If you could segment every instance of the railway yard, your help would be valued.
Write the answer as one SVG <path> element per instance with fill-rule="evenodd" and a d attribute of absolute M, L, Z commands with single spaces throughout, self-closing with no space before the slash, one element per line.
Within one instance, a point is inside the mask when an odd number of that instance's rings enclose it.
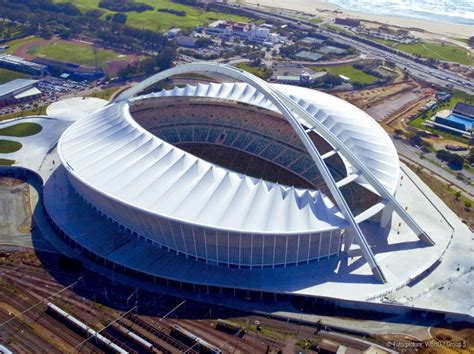
<path fill-rule="evenodd" d="M 317 328 L 279 321 L 220 307 L 211 307 L 204 303 L 140 291 L 125 287 L 82 269 L 68 259 L 53 253 L 39 255 L 40 259 L 36 257 L 33 251 L 18 249 L 0 253 L 1 284 L 0 289 L 0 342 L 17 353 L 110 352 L 110 348 L 96 339 L 97 333 L 126 352 L 135 353 L 147 352 L 164 353 L 184 352 L 189 353 L 209 352 L 238 353 L 292 352 L 316 349 L 318 345 L 333 347 L 338 345 L 334 340 L 324 339 L 324 335 L 316 334 Z M 85 331 L 66 318 L 51 310 L 52 304 L 94 331 L 95 335 Z M 180 336 L 176 328 L 183 329 L 200 340 Z M 356 353 L 365 350 L 368 346 L 352 344 Z M 230 326 L 218 329 L 218 321 Z"/>

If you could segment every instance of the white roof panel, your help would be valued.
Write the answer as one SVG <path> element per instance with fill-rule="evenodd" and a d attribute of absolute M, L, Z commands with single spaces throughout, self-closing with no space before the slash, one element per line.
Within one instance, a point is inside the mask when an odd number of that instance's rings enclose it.
<path fill-rule="evenodd" d="M 346 224 L 338 210 L 327 196 L 317 191 L 307 191 L 260 180 L 225 169 L 198 158 L 171 145 L 148 132 L 135 122 L 128 111 L 133 101 L 149 98 L 176 96 L 195 96 L 235 100 L 271 110 L 278 111 L 265 96 L 246 83 L 211 83 L 172 89 L 133 98 L 131 102 L 120 101 L 111 104 L 72 125 L 62 137 L 59 148 L 61 157 L 74 175 L 85 184 L 110 198 L 124 201 L 132 207 L 148 211 L 159 216 L 205 226 L 228 230 L 261 233 L 303 233 L 336 228 Z M 291 98 L 334 133 L 339 138 L 349 144 L 358 158 L 366 164 L 383 185 L 393 193 L 396 187 L 399 172 L 398 155 L 389 137 L 375 121 L 362 111 L 335 97 L 311 89 L 282 85 L 273 86 Z"/>

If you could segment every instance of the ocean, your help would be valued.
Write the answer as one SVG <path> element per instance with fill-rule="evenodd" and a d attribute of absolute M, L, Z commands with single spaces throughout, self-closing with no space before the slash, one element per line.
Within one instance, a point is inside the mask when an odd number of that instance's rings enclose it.
<path fill-rule="evenodd" d="M 357 11 L 372 14 L 390 15 L 434 21 L 468 25 L 474 26 L 474 0 L 326 0 L 326 2 L 336 5 L 346 10 Z"/>

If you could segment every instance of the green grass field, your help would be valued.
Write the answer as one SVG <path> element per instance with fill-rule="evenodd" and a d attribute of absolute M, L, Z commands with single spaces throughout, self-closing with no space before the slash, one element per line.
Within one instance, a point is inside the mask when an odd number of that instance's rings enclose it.
<path fill-rule="evenodd" d="M 27 79 L 32 78 L 29 75 L 13 71 L 12 71 L 5 69 L 1 69 L 0 67 L 0 84 L 2 84 L 9 81 L 20 78 Z"/>
<path fill-rule="evenodd" d="M 112 87 L 114 88 L 109 88 L 101 91 L 95 92 L 87 96 L 90 97 L 94 97 L 103 99 L 109 101 L 112 96 L 114 93 L 122 89 L 121 87 Z"/>
<path fill-rule="evenodd" d="M 401 44 L 393 41 L 374 38 L 370 38 L 370 39 L 398 49 L 404 52 L 415 55 L 419 55 L 424 58 L 435 59 L 437 60 L 454 62 L 467 65 L 474 65 L 474 60 L 466 49 L 452 44 L 445 44 L 430 42 L 422 42 L 414 44 Z"/>
<path fill-rule="evenodd" d="M 172 27 L 178 27 L 184 29 L 191 29 L 198 25 L 203 25 L 211 22 L 217 19 L 224 19 L 229 18 L 238 21 L 250 21 L 245 17 L 227 14 L 211 11 L 205 11 L 189 6 L 178 4 L 168 0 L 139 0 L 156 8 L 155 10 L 145 11 L 141 13 L 135 12 L 127 12 L 127 25 L 138 28 L 142 28 L 157 31 L 165 31 Z M 65 0 L 72 3 L 82 11 L 98 9 L 104 11 L 103 17 L 114 12 L 104 9 L 98 8 L 99 0 Z M 186 17 L 178 16 L 168 13 L 155 11 L 160 8 L 167 8 L 186 12 Z M 54 0 L 61 3 L 63 0 Z"/>
<path fill-rule="evenodd" d="M 13 54 L 19 46 L 23 45 L 24 44 L 33 42 L 39 40 L 40 38 L 36 36 L 30 36 L 28 37 L 11 41 L 7 43 L 9 46 L 9 48 L 5 50 L 7 54 Z"/>
<path fill-rule="evenodd" d="M 40 124 L 29 122 L 20 123 L 4 128 L 0 128 L 0 136 L 23 137 L 31 136 L 37 134 L 42 130 L 42 126 Z"/>
<path fill-rule="evenodd" d="M 17 151 L 21 149 L 22 145 L 21 143 L 15 141 L 5 140 L 0 140 L 0 153 L 12 153 Z"/>
<path fill-rule="evenodd" d="M 400 50 L 411 54 L 418 55 L 425 58 L 430 58 L 438 60 L 456 62 L 462 64 L 469 65 L 473 65 L 474 61 L 469 54 L 467 50 L 457 46 L 449 44 L 443 44 L 424 42 L 414 44 L 400 44 L 393 46 Z"/>
<path fill-rule="evenodd" d="M 319 66 L 312 67 L 313 70 L 320 71 L 326 71 L 331 74 L 338 75 L 342 75 L 350 78 L 352 83 L 359 82 L 365 84 L 370 84 L 376 81 L 378 78 L 374 76 L 365 73 L 361 70 L 356 69 L 351 65 L 342 65 L 340 66 L 335 66 L 317 67 Z"/>
<path fill-rule="evenodd" d="M 261 78 L 266 79 L 267 77 L 268 76 L 266 71 L 258 67 L 255 67 L 251 66 L 247 63 L 240 63 L 236 65 L 237 67 L 250 73 Z"/>
<path fill-rule="evenodd" d="M 94 66 L 94 54 L 91 46 L 87 44 L 67 41 L 59 41 L 45 45 L 34 45 L 28 49 L 28 53 L 35 56 L 45 57 L 51 59 L 63 62 L 70 62 L 87 66 Z M 113 60 L 126 59 L 126 56 L 123 56 L 110 50 L 101 49 L 97 49 L 97 57 L 98 65 L 101 66 L 107 62 Z"/>
<path fill-rule="evenodd" d="M 0 158 L 0 165 L 6 166 L 10 166 L 14 164 L 15 162 L 15 160 L 7 159 Z"/>

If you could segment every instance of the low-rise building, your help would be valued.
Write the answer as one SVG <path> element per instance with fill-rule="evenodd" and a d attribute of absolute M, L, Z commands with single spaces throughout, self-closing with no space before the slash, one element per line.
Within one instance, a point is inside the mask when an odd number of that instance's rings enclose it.
<path fill-rule="evenodd" d="M 181 29 L 179 28 L 174 28 L 170 29 L 167 33 L 167 37 L 171 39 L 172 38 L 174 38 L 178 36 L 178 35 L 181 31 Z"/>
<path fill-rule="evenodd" d="M 105 75 L 103 70 L 101 68 L 87 67 L 82 66 L 74 63 L 67 63 L 54 60 L 46 58 L 38 57 L 34 59 L 33 58 L 33 62 L 45 66 L 49 72 L 55 75 L 59 76 L 64 73 L 69 74 L 69 78 L 76 80 L 94 80 L 102 77 Z"/>
<path fill-rule="evenodd" d="M 3 68 L 15 71 L 26 73 L 31 75 L 40 76 L 44 75 L 48 68 L 44 65 L 26 60 L 20 57 L 15 56 L 11 55 L 0 55 L 0 68 Z"/>
<path fill-rule="evenodd" d="M 453 133 L 456 133 L 465 137 L 472 140 L 474 136 L 474 106 L 458 102 L 453 110 L 444 110 L 437 112 L 435 116 L 427 123 L 441 129 L 447 130 Z"/>
<path fill-rule="evenodd" d="M 195 48 L 196 46 L 197 38 L 195 38 L 188 36 L 179 36 L 178 38 L 177 36 L 176 42 L 178 46 L 190 48 Z"/>
<path fill-rule="evenodd" d="M 222 20 L 218 20 L 210 24 L 207 29 L 207 34 L 216 35 L 225 38 L 235 37 L 257 43 L 264 44 L 272 44 L 277 43 L 280 39 L 279 34 L 271 32 L 271 27 L 261 25 L 259 26 L 253 23 L 245 23 Z"/>
<path fill-rule="evenodd" d="M 15 79 L 4 84 L 0 85 L 0 107 L 13 104 L 29 101 L 39 97 L 41 95 L 41 91 L 36 87 L 39 81 L 38 80 L 22 79 Z"/>
<path fill-rule="evenodd" d="M 361 21 L 357 19 L 347 18 L 336 18 L 335 21 L 336 24 L 351 27 L 359 27 L 361 22 Z"/>

